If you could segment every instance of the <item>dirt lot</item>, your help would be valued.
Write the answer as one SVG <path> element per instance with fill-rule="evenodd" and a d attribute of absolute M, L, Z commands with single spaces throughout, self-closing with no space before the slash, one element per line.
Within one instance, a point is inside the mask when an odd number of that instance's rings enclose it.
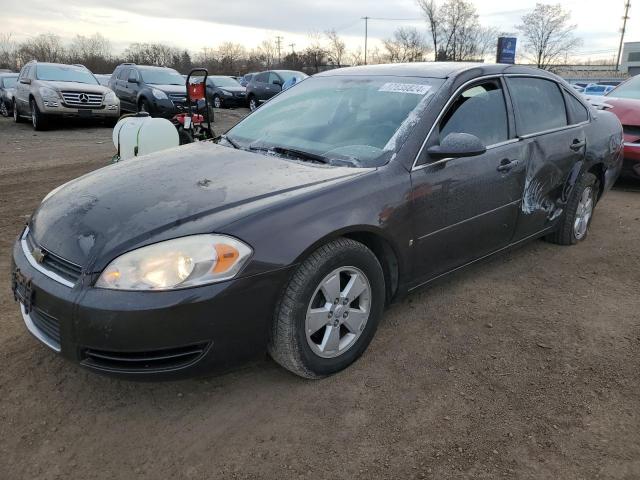
<path fill-rule="evenodd" d="M 639 479 L 640 470 L 640 187 L 631 185 L 613 192 L 599 205 L 588 241 L 576 247 L 563 248 L 538 241 L 454 276 L 393 306 L 386 314 L 377 335 L 364 357 L 347 371 L 326 380 L 311 382 L 294 377 L 268 360 L 224 376 L 171 383 L 132 383 L 101 377 L 60 359 L 28 334 L 8 289 L 10 248 L 25 219 L 49 190 L 72 178 L 107 164 L 113 152 L 109 128 L 66 126 L 58 130 L 35 134 L 29 127 L 0 118 L 0 300 L 0 479 L 265 478 L 406 478 Z M 219 115 L 222 124 L 231 125 L 245 112 L 238 110 Z"/>

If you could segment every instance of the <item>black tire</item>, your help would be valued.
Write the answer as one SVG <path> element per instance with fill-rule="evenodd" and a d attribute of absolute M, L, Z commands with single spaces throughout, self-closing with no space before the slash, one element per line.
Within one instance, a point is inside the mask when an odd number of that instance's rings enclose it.
<path fill-rule="evenodd" d="M 8 117 L 9 115 L 9 110 L 7 105 L 7 101 L 3 100 L 0 100 L 0 115 L 2 115 L 4 117 Z"/>
<path fill-rule="evenodd" d="M 17 104 L 15 100 L 14 99 L 13 106 L 13 114 L 14 122 L 17 123 L 23 123 L 24 121 L 20 115 L 20 113 L 17 107 Z"/>
<path fill-rule="evenodd" d="M 119 120 L 118 118 L 113 118 L 115 119 L 108 119 L 103 122 L 103 125 L 108 128 L 114 128 L 116 124 L 117 124 Z"/>
<path fill-rule="evenodd" d="M 385 301 L 385 282 L 382 268 L 376 256 L 364 245 L 351 239 L 341 238 L 324 245 L 312 253 L 294 272 L 279 301 L 275 311 L 268 348 L 271 357 L 284 368 L 304 378 L 321 378 L 344 369 L 357 360 L 366 349 L 374 335 L 383 312 Z M 332 358 L 324 358 L 314 352 L 308 342 L 305 327 L 307 309 L 322 281 L 336 269 L 349 266 L 359 269 L 365 276 L 369 283 L 371 300 L 368 319 L 355 342 L 342 353 Z"/>
<path fill-rule="evenodd" d="M 149 102 L 149 101 L 144 98 L 143 97 L 138 104 L 138 112 L 147 112 L 151 117 L 151 106 Z"/>
<path fill-rule="evenodd" d="M 573 188 L 563 214 L 559 222 L 557 230 L 546 237 L 546 240 L 559 245 L 574 245 L 586 239 L 588 234 L 588 229 L 592 219 L 594 211 L 598 198 L 600 185 L 596 176 L 591 173 L 584 173 Z M 585 230 L 583 235 L 577 235 L 575 225 L 579 214 L 578 209 L 583 196 L 589 188 L 592 194 L 592 206 Z"/>
<path fill-rule="evenodd" d="M 41 113 L 37 105 L 37 103 L 33 97 L 30 101 L 30 105 L 32 122 L 33 129 L 36 131 L 42 131 L 47 129 L 48 125 L 46 117 Z"/>
<path fill-rule="evenodd" d="M 213 107 L 219 109 L 223 107 L 223 104 L 220 96 L 218 95 L 214 95 L 213 100 Z"/>
<path fill-rule="evenodd" d="M 193 143 L 194 141 L 193 136 L 188 131 L 181 127 L 178 129 L 179 139 L 179 145 L 183 145 Z"/>
<path fill-rule="evenodd" d="M 259 105 L 257 100 L 255 96 L 253 95 L 252 94 L 249 98 L 248 103 L 249 101 L 248 106 L 251 111 L 255 111 L 258 107 Z"/>

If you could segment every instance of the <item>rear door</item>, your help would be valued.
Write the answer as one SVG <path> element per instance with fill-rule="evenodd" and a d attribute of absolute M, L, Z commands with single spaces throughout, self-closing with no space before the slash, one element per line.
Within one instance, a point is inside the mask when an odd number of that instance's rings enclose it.
<path fill-rule="evenodd" d="M 117 71 L 114 84 L 116 94 L 121 102 L 121 108 L 130 111 L 132 110 L 127 97 L 127 91 L 126 89 L 127 85 L 128 73 L 130 69 L 129 67 L 124 67 Z"/>
<path fill-rule="evenodd" d="M 521 210 L 514 239 L 519 240 L 538 234 L 552 227 L 563 212 L 567 199 L 568 191 L 566 187 L 571 174 L 581 167 L 585 155 L 586 139 L 585 126 L 589 120 L 588 114 L 569 116 L 567 109 L 567 92 L 553 80 L 539 77 L 517 76 L 507 76 L 506 80 L 513 103 L 516 122 L 516 132 L 525 148 L 526 174 Z M 578 101 L 578 105 L 571 108 L 586 108 Z"/>
<path fill-rule="evenodd" d="M 501 77 L 495 77 L 466 85 L 451 99 L 426 143 L 411 174 L 415 243 L 413 248 L 415 273 L 418 283 L 422 283 L 506 246 L 510 243 L 515 229 L 524 180 L 523 149 L 514 134 L 512 115 Z M 486 153 L 473 157 L 432 160 L 426 152 L 428 147 L 439 144 L 448 133 L 466 133 L 476 135 L 487 147 Z"/>
<path fill-rule="evenodd" d="M 259 101 L 265 101 L 268 97 L 268 93 L 267 89 L 269 78 L 269 72 L 261 72 L 254 77 L 253 84 L 253 92 L 256 97 Z"/>
<path fill-rule="evenodd" d="M 24 114 L 29 109 L 28 102 L 29 90 L 30 86 L 28 83 L 29 73 L 32 67 L 31 65 L 26 65 L 21 71 L 16 87 L 16 104 L 18 105 L 20 114 Z"/>
<path fill-rule="evenodd" d="M 268 83 L 266 87 L 266 92 L 265 101 L 271 98 L 282 91 L 282 87 L 283 83 L 282 78 L 278 74 L 274 72 L 269 72 L 269 78 Z"/>

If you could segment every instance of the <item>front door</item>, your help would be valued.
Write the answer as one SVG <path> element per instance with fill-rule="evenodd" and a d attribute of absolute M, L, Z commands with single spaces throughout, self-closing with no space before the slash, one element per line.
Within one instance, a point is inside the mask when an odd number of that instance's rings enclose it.
<path fill-rule="evenodd" d="M 470 85 L 452 101 L 434 129 L 426 144 L 427 147 L 438 144 L 450 133 L 466 133 L 476 135 L 487 147 L 486 153 L 469 158 L 453 158 L 433 161 L 424 149 L 412 173 L 412 188 L 414 235 L 414 279 L 420 284 L 509 245 L 513 236 L 523 190 L 525 169 L 524 146 L 512 134 L 503 84 L 499 77 Z"/>

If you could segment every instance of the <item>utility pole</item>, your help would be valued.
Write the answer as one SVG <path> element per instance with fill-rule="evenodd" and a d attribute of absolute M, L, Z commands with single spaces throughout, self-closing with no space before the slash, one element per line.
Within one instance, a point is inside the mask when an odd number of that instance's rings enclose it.
<path fill-rule="evenodd" d="M 281 65 L 281 46 L 283 38 L 282 36 L 276 36 L 276 42 L 278 54 L 278 64 Z"/>
<path fill-rule="evenodd" d="M 367 65 L 367 53 L 368 33 L 368 21 L 370 17 L 366 16 L 361 18 L 365 20 L 365 39 L 364 58 L 364 64 Z"/>
<path fill-rule="evenodd" d="M 617 56 L 616 65 L 616 71 L 619 70 L 622 50 L 627 21 L 630 17 L 628 15 L 629 10 L 630 6 L 630 0 L 627 0 L 625 7 L 625 13 L 623 17 L 623 25 L 621 31 L 621 35 L 619 47 Z"/>
<path fill-rule="evenodd" d="M 290 46 L 292 50 L 292 54 L 295 55 L 295 50 L 294 48 L 296 44 L 295 43 L 292 43 L 288 45 Z"/>

